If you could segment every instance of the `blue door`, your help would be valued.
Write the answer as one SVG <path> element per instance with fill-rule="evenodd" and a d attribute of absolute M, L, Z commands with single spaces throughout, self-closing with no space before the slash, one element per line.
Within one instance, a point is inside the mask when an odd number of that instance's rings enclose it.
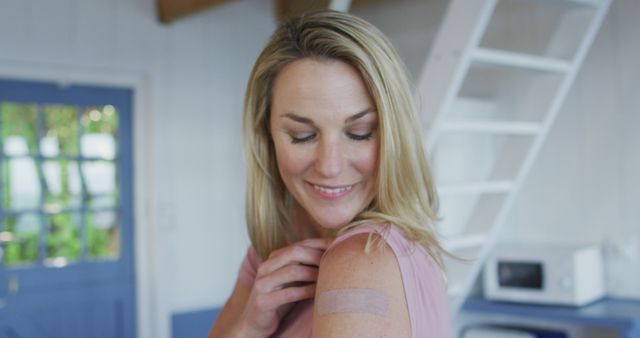
<path fill-rule="evenodd" d="M 60 86 L 54 83 L 34 82 L 0 79 L 0 338 L 71 338 L 112 337 L 134 338 L 135 332 L 135 302 L 133 253 L 132 148 L 132 89 L 91 86 Z"/>

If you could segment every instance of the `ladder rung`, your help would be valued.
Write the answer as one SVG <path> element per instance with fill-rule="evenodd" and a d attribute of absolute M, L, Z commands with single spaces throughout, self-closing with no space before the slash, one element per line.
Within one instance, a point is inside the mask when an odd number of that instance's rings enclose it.
<path fill-rule="evenodd" d="M 461 120 L 446 122 L 442 125 L 443 131 L 458 132 L 471 132 L 484 133 L 507 134 L 530 135 L 535 135 L 539 133 L 541 129 L 541 125 L 537 123 L 527 122 L 517 122 L 495 121 L 480 121 Z"/>
<path fill-rule="evenodd" d="M 496 65 L 533 70 L 540 71 L 563 73 L 568 72 L 570 68 L 570 63 L 566 61 L 562 60 L 506 51 L 486 48 L 477 48 L 473 54 L 473 60 L 479 62 Z"/>
<path fill-rule="evenodd" d="M 470 183 L 454 184 L 441 184 L 437 191 L 442 195 L 472 194 L 502 193 L 508 192 L 513 189 L 514 185 L 511 181 L 491 181 L 487 182 Z"/>
<path fill-rule="evenodd" d="M 446 250 L 451 251 L 455 251 L 463 249 L 471 248 L 475 248 L 483 245 L 488 239 L 487 235 L 481 234 L 476 234 L 474 235 L 465 235 L 459 236 L 452 238 L 446 238 L 441 240 L 442 245 Z"/>

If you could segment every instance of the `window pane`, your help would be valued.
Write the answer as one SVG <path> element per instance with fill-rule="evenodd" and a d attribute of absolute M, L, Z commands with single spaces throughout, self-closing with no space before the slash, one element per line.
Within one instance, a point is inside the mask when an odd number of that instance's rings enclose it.
<path fill-rule="evenodd" d="M 36 161 L 32 158 L 23 158 L 5 159 L 2 163 L 2 172 L 3 208 L 9 210 L 40 209 L 41 187 L 36 165 Z"/>
<path fill-rule="evenodd" d="M 85 213 L 85 220 L 87 235 L 88 256 L 96 258 L 118 258 L 120 254 L 120 229 L 118 216 L 115 211 L 95 211 Z"/>
<path fill-rule="evenodd" d="M 0 104 L 0 123 L 4 154 L 8 156 L 18 156 L 31 154 L 34 155 L 37 151 L 36 147 L 37 123 L 37 106 L 34 104 L 27 104 L 9 103 L 5 102 Z"/>
<path fill-rule="evenodd" d="M 75 261 L 79 258 L 81 249 L 81 243 L 79 231 L 80 217 L 79 213 L 60 213 L 47 216 L 49 231 L 46 242 L 47 246 L 47 259 L 46 264 L 57 267 L 61 267 L 65 265 L 69 262 Z"/>
<path fill-rule="evenodd" d="M 118 115 L 115 108 L 110 105 L 102 107 L 93 107 L 85 109 L 81 119 L 84 130 L 81 141 L 82 156 L 87 157 L 96 157 L 106 159 L 114 159 L 116 155 L 117 143 L 116 145 L 118 122 Z"/>
<path fill-rule="evenodd" d="M 89 197 L 85 200 L 88 206 L 92 208 L 99 209 L 107 209 L 116 208 L 118 205 L 118 192 L 116 187 L 116 192 L 104 195 L 94 195 Z"/>
<path fill-rule="evenodd" d="M 0 235 L 3 245 L 4 252 L 2 260 L 6 266 L 17 266 L 38 263 L 38 244 L 41 219 L 38 214 L 23 214 L 16 216 L 7 216 L 2 219 L 3 230 Z"/>
<path fill-rule="evenodd" d="M 85 182 L 87 188 L 87 192 L 91 195 L 106 195 L 113 196 L 116 192 L 116 166 L 114 162 L 108 161 L 86 161 L 82 163 L 82 172 Z"/>
<path fill-rule="evenodd" d="M 44 106 L 44 119 L 45 129 L 44 134 L 40 142 L 40 148 L 43 156 L 52 157 L 63 155 L 78 155 L 78 126 L 76 109 L 72 106 L 54 105 L 54 106 Z"/>
<path fill-rule="evenodd" d="M 74 161 L 60 160 L 58 161 L 45 161 L 43 164 L 43 170 L 45 179 L 47 186 L 47 191 L 46 202 L 44 208 L 48 213 L 54 213 L 66 208 L 79 208 L 81 205 L 82 193 L 78 162 Z"/>

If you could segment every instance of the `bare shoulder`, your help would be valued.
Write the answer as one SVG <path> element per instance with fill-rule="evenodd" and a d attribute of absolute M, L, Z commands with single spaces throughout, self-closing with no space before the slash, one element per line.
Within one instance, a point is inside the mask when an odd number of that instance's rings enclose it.
<path fill-rule="evenodd" d="M 369 253 L 364 252 L 369 234 L 357 234 L 343 241 L 328 251 L 320 267 L 315 298 L 313 332 L 313 337 L 355 337 L 359 336 L 374 337 L 409 337 L 411 333 L 410 323 L 400 269 L 392 248 L 382 240 L 384 244 L 379 248 L 376 241 Z"/>
<path fill-rule="evenodd" d="M 337 286 L 344 287 L 357 286 L 361 287 L 391 285 L 396 279 L 400 278 L 400 272 L 398 264 L 394 254 L 390 246 L 386 242 L 383 246 L 378 247 L 377 242 L 373 245 L 369 253 L 365 253 L 365 248 L 369 234 L 357 234 L 341 242 L 330 250 L 325 257 L 320 268 L 320 277 L 326 277 L 326 280 L 318 280 L 325 283 L 321 285 L 330 288 Z M 383 239 L 377 238 L 378 241 Z"/>

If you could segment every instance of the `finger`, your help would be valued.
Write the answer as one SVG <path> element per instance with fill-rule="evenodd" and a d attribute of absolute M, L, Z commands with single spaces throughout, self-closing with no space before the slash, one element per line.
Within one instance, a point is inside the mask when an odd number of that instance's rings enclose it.
<path fill-rule="evenodd" d="M 308 247 L 319 249 L 325 249 L 333 242 L 333 238 L 310 238 L 297 242 L 296 244 L 302 245 Z"/>
<path fill-rule="evenodd" d="M 272 311 L 285 304 L 286 304 L 312 298 L 315 294 L 316 284 L 314 283 L 303 286 L 286 288 L 259 296 L 256 300 L 260 305 L 260 307 L 268 311 Z"/>
<path fill-rule="evenodd" d="M 275 250 L 270 253 L 269 257 L 272 257 L 278 255 L 291 249 L 292 246 L 300 246 L 317 249 L 324 250 L 330 245 L 333 239 L 327 238 L 311 238 L 302 240 L 291 245 Z"/>
<path fill-rule="evenodd" d="M 282 248 L 274 251 L 270 254 L 275 255 L 290 248 L 292 246 L 296 245 L 314 249 L 324 250 L 329 247 L 333 241 L 333 238 L 307 238 Z"/>
<path fill-rule="evenodd" d="M 271 256 L 258 267 L 257 278 L 270 274 L 279 269 L 285 266 L 293 264 L 300 264 L 312 266 L 318 266 L 324 253 L 324 250 L 295 245 L 289 247 L 289 248 Z"/>
<path fill-rule="evenodd" d="M 290 246 L 289 246 L 282 250 L 269 256 L 269 258 L 260 265 L 257 272 L 257 277 L 261 277 L 269 274 L 289 264 L 302 264 L 315 266 L 319 265 L 321 258 L 324 253 L 324 249 L 317 249 L 295 244 Z"/>
<path fill-rule="evenodd" d="M 317 281 L 318 273 L 318 267 L 312 267 L 299 264 L 291 264 L 277 270 L 270 274 L 256 280 L 255 286 L 260 293 L 266 293 L 283 288 L 292 283 L 301 282 L 313 282 Z"/>
<path fill-rule="evenodd" d="M 283 318 L 292 310 L 295 305 L 295 303 L 290 303 L 279 307 L 276 312 L 278 316 L 278 318 Z"/>

